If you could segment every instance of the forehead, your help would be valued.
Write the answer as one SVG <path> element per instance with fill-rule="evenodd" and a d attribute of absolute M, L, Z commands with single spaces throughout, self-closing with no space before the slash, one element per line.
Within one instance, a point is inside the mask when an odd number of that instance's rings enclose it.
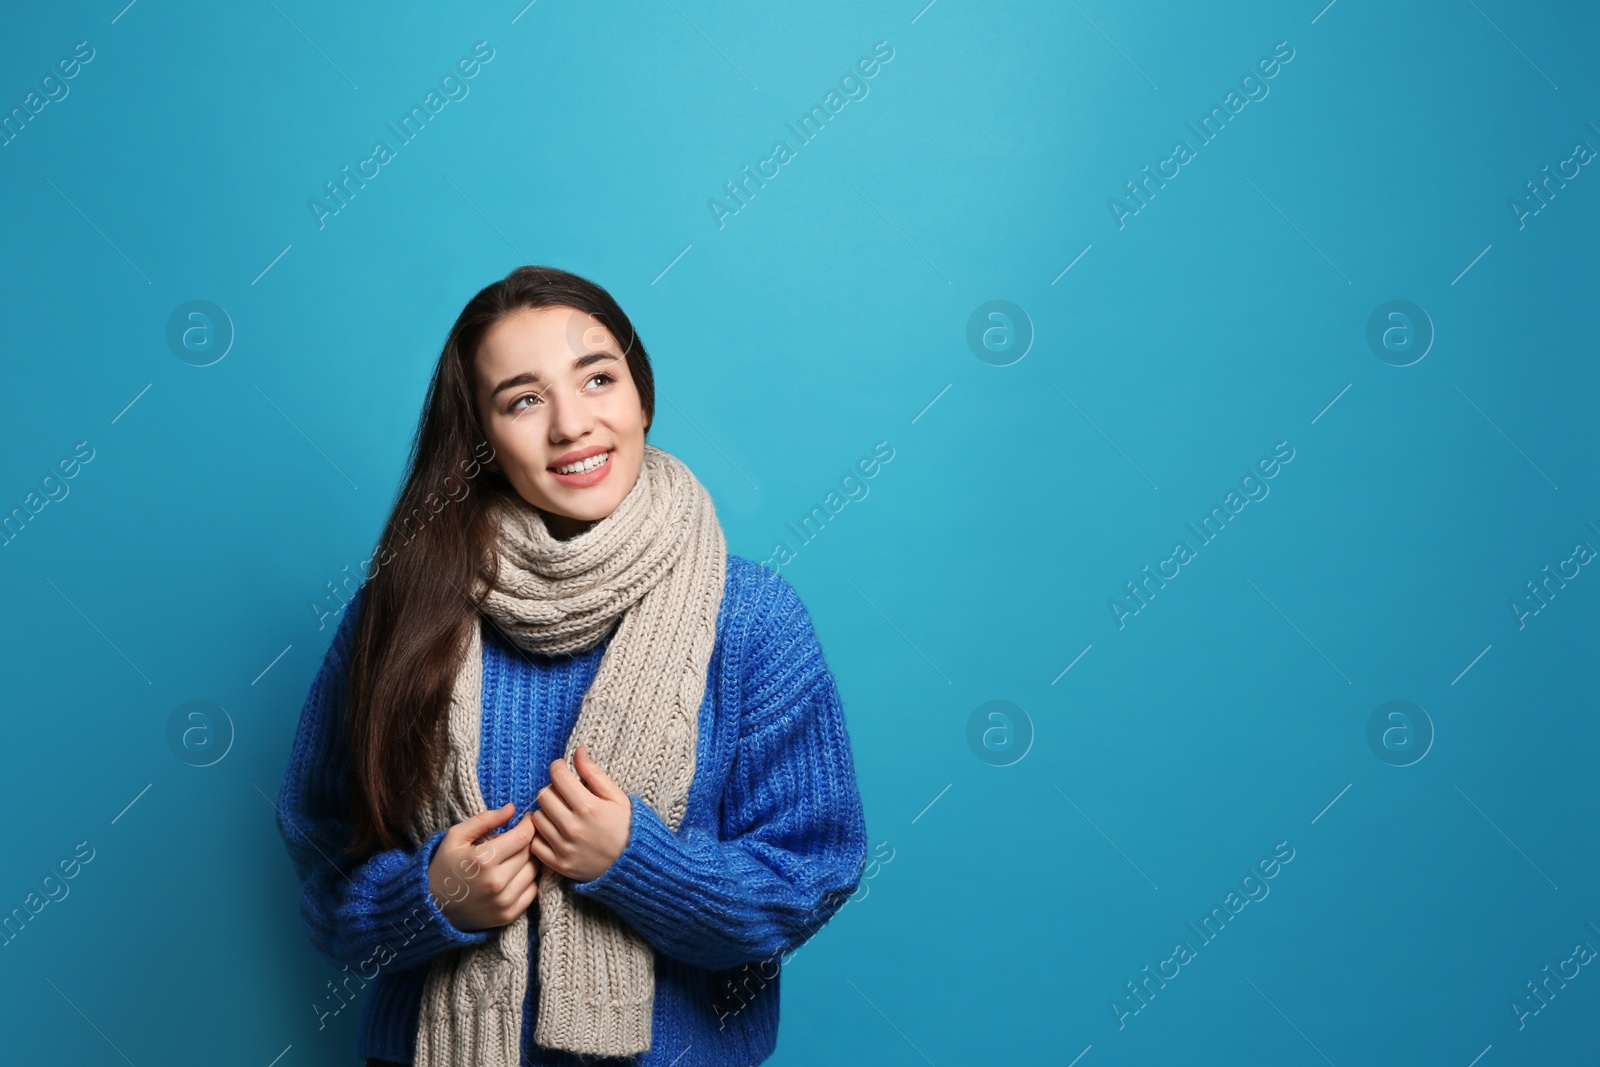
<path fill-rule="evenodd" d="M 479 345 L 478 362 L 488 377 L 496 371 L 533 371 L 546 377 L 569 370 L 573 358 L 594 351 L 608 351 L 621 356 L 620 349 L 611 333 L 593 316 L 574 308 L 560 307 L 521 308 L 507 314 L 486 331 Z"/>

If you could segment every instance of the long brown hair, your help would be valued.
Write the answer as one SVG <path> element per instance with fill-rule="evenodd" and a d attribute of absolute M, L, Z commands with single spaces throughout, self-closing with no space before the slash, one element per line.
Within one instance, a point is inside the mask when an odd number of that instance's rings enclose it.
<path fill-rule="evenodd" d="M 485 439 L 476 402 L 475 368 L 478 345 L 489 328 L 512 311 L 562 305 L 593 315 L 621 345 L 649 423 L 654 423 L 654 380 L 647 351 L 626 314 L 604 288 L 576 275 L 550 267 L 522 266 L 480 291 L 465 306 L 447 336 L 427 392 L 407 464 L 406 475 L 371 562 L 376 567 L 363 584 L 348 675 L 342 734 L 351 769 L 351 817 L 355 833 L 344 852 L 363 857 L 377 850 L 402 846 L 410 820 L 434 793 L 447 749 L 445 719 L 461 652 L 482 602 L 473 600 L 477 576 L 494 571 L 489 506 L 494 497 L 517 494 L 503 472 L 488 467 L 495 455 Z"/>

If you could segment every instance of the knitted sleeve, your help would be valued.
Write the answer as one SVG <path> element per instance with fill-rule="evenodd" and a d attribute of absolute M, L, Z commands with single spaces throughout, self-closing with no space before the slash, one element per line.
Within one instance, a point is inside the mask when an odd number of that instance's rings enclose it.
<path fill-rule="evenodd" d="M 382 969 L 398 971 L 418 966 L 449 949 L 486 940 L 492 931 L 461 932 L 446 919 L 430 892 L 427 869 L 444 831 L 439 831 L 419 850 L 400 848 L 379 851 L 360 863 L 341 851 L 352 831 L 348 818 L 350 792 L 348 756 L 336 742 L 355 619 L 362 594 L 358 591 L 346 611 L 304 706 L 278 800 L 277 824 L 302 887 L 298 909 L 302 924 L 314 948 L 335 966 L 346 966 L 370 980 Z"/>
<path fill-rule="evenodd" d="M 786 580 L 763 571 L 766 590 L 750 624 L 742 673 L 743 709 L 737 751 L 723 799 L 722 831 L 716 837 L 700 828 L 673 833 L 654 809 L 635 793 L 630 838 L 618 859 L 596 879 L 572 883 L 573 892 L 607 903 L 659 952 L 703 969 L 726 969 L 777 957 L 803 944 L 834 914 L 860 883 L 866 860 L 866 826 L 839 696 L 806 610 Z"/>

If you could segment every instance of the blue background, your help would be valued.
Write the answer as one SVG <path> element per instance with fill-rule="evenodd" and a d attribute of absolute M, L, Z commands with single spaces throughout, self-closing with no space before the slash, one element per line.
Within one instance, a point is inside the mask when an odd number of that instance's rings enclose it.
<path fill-rule="evenodd" d="M 81 840 L 95 857 L 0 953 L 7 1048 L 18 1063 L 352 1063 L 356 1011 L 318 1030 L 313 1005 L 334 975 L 305 941 L 272 807 L 301 705 L 332 632 L 313 607 L 370 554 L 401 474 L 427 380 L 449 325 L 471 294 L 524 261 L 561 266 L 605 285 L 634 319 L 654 358 L 661 395 L 651 441 L 684 458 L 713 493 L 733 553 L 781 563 L 813 614 L 848 715 L 877 863 L 855 899 L 786 967 L 778 1064 L 1591 1063 L 1600 1052 L 1600 973 L 1586 965 L 1535 1015 L 1529 984 L 1600 936 L 1594 783 L 1599 579 L 1585 566 L 1520 623 L 1512 602 L 1600 533 L 1594 451 L 1597 166 L 1589 163 L 1520 224 L 1511 202 L 1582 143 L 1600 149 L 1594 7 L 1446 0 L 1411 3 L 818 3 L 766 9 L 703 2 L 318 5 L 292 0 L 223 5 L 112 0 L 0 15 L 0 108 L 9 113 L 83 39 L 95 55 L 0 151 L 7 352 L 0 509 L 17 508 L 79 441 L 94 455 L 0 552 L 8 702 L 0 802 L 15 815 L 0 865 L 0 910 L 14 909 Z M 482 40 L 494 55 L 418 135 L 321 226 L 310 204 Z M 1432 346 L 1408 367 L 1367 342 L 1368 319 L 1389 300 L 1412 301 Z M 1294 54 L 1209 144 L 1188 130 L 1282 41 Z M 807 144 L 788 130 L 882 40 L 894 54 Z M 1294 455 L 1207 545 L 1188 531 L 1282 441 Z M 1282 841 L 1294 854 L 1209 945 L 1190 930 Z M 227 355 L 210 365 L 168 341 L 168 320 L 190 300 L 214 302 Z M 168 736 L 175 708 L 213 701 L 224 756 L 200 768 Z M 1182 138 L 1196 155 L 1121 225 L 1108 202 Z M 894 456 L 804 543 L 792 531 L 882 441 Z M 709 203 L 782 139 L 795 155 L 720 226 Z M 1113 604 L 1182 539 L 1195 556 L 1121 623 Z M 1182 939 L 1196 955 L 1144 1003 L 1127 989 Z M 1422 709 L 1375 746 L 1368 720 L 1391 699 Z"/>

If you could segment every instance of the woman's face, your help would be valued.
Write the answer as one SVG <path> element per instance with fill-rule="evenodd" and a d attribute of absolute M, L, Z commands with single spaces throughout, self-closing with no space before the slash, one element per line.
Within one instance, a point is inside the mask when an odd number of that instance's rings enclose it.
<path fill-rule="evenodd" d="M 520 309 L 506 315 L 486 331 L 477 351 L 475 389 L 484 432 L 497 457 L 492 465 L 503 472 L 520 495 L 544 513 L 548 529 L 557 539 L 570 539 L 613 512 L 636 482 L 643 463 L 644 434 L 649 424 L 624 354 L 612 334 L 590 314 L 565 306 Z M 570 473 L 571 465 L 581 461 L 593 468 Z"/>

